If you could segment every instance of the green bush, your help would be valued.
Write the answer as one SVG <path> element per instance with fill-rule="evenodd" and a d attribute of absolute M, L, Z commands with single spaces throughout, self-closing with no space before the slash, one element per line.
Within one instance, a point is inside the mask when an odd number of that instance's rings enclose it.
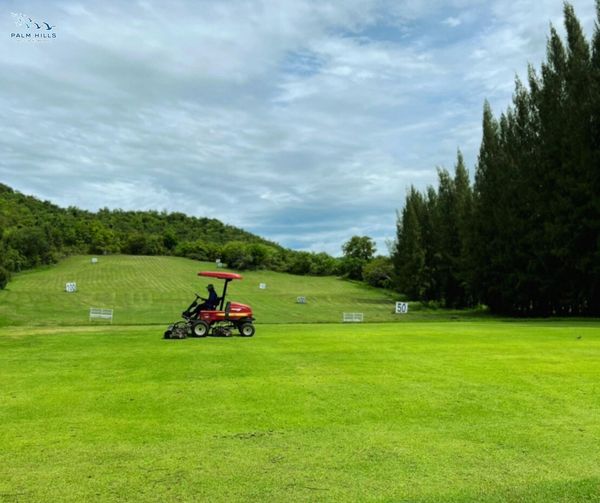
<path fill-rule="evenodd" d="M 156 235 L 148 235 L 138 232 L 137 233 L 131 234 L 126 242 L 124 252 L 133 255 L 161 255 L 164 251 L 161 237 Z"/>
<path fill-rule="evenodd" d="M 310 275 L 324 276 L 337 274 L 338 270 L 338 261 L 326 253 L 322 252 L 323 253 L 317 253 L 312 255 L 312 262 L 310 270 Z"/>
<path fill-rule="evenodd" d="M 175 255 L 192 259 L 196 260 L 203 261 L 209 260 L 209 251 L 205 243 L 199 240 L 194 241 L 184 241 L 180 243 L 176 246 L 174 251 Z"/>
<path fill-rule="evenodd" d="M 341 259 L 340 264 L 340 271 L 343 276 L 350 279 L 358 280 L 362 280 L 362 271 L 366 261 L 362 259 L 350 256 L 346 256 Z"/>
<path fill-rule="evenodd" d="M 0 290 L 4 289 L 10 280 L 11 276 L 10 272 L 6 269 L 4 267 L 0 266 Z"/>
<path fill-rule="evenodd" d="M 242 270 L 251 268 L 253 262 L 252 257 L 245 243 L 236 241 L 232 241 L 223 246 L 222 251 L 222 259 L 230 268 Z"/>
<path fill-rule="evenodd" d="M 312 258 L 310 252 L 299 251 L 301 252 L 295 252 L 290 260 L 288 268 L 288 272 L 298 275 L 302 275 L 309 274 L 311 270 L 312 264 Z"/>
<path fill-rule="evenodd" d="M 394 269 L 391 259 L 388 257 L 377 257 L 370 262 L 364 265 L 362 271 L 362 275 L 365 282 L 372 286 L 376 287 L 389 288 L 392 286 Z"/>

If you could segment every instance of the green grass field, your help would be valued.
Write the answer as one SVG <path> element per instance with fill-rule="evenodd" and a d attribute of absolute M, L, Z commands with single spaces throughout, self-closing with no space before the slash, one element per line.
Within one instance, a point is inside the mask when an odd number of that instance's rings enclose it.
<path fill-rule="evenodd" d="M 5 291 L 0 291 L 0 325 L 77 325 L 88 324 L 89 307 L 114 308 L 114 324 L 164 324 L 176 320 L 193 299 L 196 291 L 205 297 L 207 284 L 213 281 L 220 295 L 223 281 L 196 276 L 199 270 L 215 270 L 215 263 L 205 263 L 174 257 L 148 257 L 114 256 L 100 257 L 98 264 L 92 265 L 88 256 L 76 256 L 63 261 L 54 266 L 16 275 Z M 343 312 L 364 312 L 365 321 L 391 321 L 399 318 L 393 312 L 395 299 L 389 292 L 330 277 L 306 277 L 263 271 L 243 272 L 244 279 L 230 284 L 227 298 L 252 305 L 258 323 L 323 322 L 340 322 Z M 77 293 L 65 293 L 66 282 L 77 282 Z M 298 296 L 305 296 L 308 302 L 304 305 L 295 303 Z M 264 291 L 259 288 L 260 282 L 268 285 Z"/>
<path fill-rule="evenodd" d="M 328 312 L 362 298 L 365 316 L 389 316 L 390 299 L 383 293 L 329 278 L 319 279 L 253 273 L 233 287 L 234 298 L 249 302 L 268 323 L 258 323 L 256 337 L 162 340 L 163 320 L 177 315 L 201 280 L 194 276 L 199 264 L 187 260 L 109 257 L 115 262 L 87 267 L 88 257 L 75 257 L 55 267 L 19 275 L 0 296 L 0 310 L 4 326 L 0 328 L 0 502 L 179 501 L 234 502 L 238 501 L 517 502 L 572 502 L 600 500 L 600 323 L 596 321 L 556 321 L 514 322 L 487 317 L 476 321 L 430 321 L 405 317 L 403 323 L 310 323 L 314 319 L 298 317 L 306 323 L 276 323 L 276 315 L 289 322 L 301 307 L 279 298 L 287 280 L 313 292 L 314 315 L 324 321 Z M 86 306 L 111 299 L 116 310 L 130 325 L 88 325 Z M 64 282 L 75 280 L 81 289 L 77 294 L 63 294 Z M 258 289 L 259 279 L 268 283 L 265 292 Z M 168 297 L 181 288 L 177 300 Z"/>

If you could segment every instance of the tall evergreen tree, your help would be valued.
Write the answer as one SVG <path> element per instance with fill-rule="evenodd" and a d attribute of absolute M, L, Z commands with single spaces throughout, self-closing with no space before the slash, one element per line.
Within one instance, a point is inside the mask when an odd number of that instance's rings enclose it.
<path fill-rule="evenodd" d="M 456 230 L 457 234 L 457 254 L 453 261 L 453 272 L 457 286 L 457 297 L 454 304 L 458 307 L 464 307 L 471 306 L 474 301 L 471 289 L 472 276 L 471 271 L 472 258 L 471 254 L 472 232 L 471 226 L 472 218 L 472 190 L 470 184 L 469 175 L 464 163 L 464 159 L 460 150 L 458 150 L 454 177 Z"/>
<path fill-rule="evenodd" d="M 596 21 L 592 44 L 591 65 L 590 110 L 591 120 L 591 141 L 592 159 L 589 167 L 590 175 L 590 185 L 592 193 L 596 195 L 593 199 L 591 210 L 592 214 L 589 220 L 592 224 L 590 229 L 592 250 L 590 256 L 591 264 L 588 273 L 589 283 L 590 310 L 596 314 L 600 313 L 600 197 L 596 197 L 600 193 L 600 0 L 596 0 Z"/>
<path fill-rule="evenodd" d="M 590 168 L 593 160 L 591 130 L 591 59 L 589 46 L 584 36 L 583 31 L 571 5 L 565 4 L 564 12 L 567 35 L 567 63 L 565 81 L 565 95 L 566 121 L 564 125 L 565 143 L 559 178 L 560 191 L 557 195 L 556 218 L 555 252 L 558 261 L 562 262 L 562 268 L 556 276 L 554 310 L 578 313 L 585 311 L 588 293 L 585 285 L 592 264 L 594 228 L 598 219 L 593 210 L 594 200 L 599 196 L 592 191 L 593 172 Z"/>
<path fill-rule="evenodd" d="M 406 198 L 404 207 L 397 223 L 397 235 L 395 251 L 392 258 L 397 279 L 397 285 L 399 289 L 411 298 L 419 300 L 424 298 L 426 288 L 425 269 L 425 255 L 421 225 L 419 214 L 424 211 L 425 204 L 422 195 L 412 186 Z"/>
<path fill-rule="evenodd" d="M 434 187 L 430 186 L 426 189 L 425 198 L 422 198 L 423 204 L 415 206 L 417 210 L 417 216 L 419 220 L 421 231 L 421 238 L 422 246 L 425 256 L 425 263 L 423 275 L 424 300 L 441 300 L 440 287 L 440 278 L 438 271 L 440 262 L 439 247 L 439 239 L 436 232 L 436 216 L 438 201 L 438 196 Z"/>
<path fill-rule="evenodd" d="M 560 232 L 556 214 L 564 211 L 564 206 L 559 199 L 562 190 L 558 174 L 561 172 L 565 149 L 564 126 L 567 120 L 566 91 L 567 55 L 563 44 L 556 30 L 552 26 L 547 48 L 547 61 L 542 65 L 539 93 L 536 97 L 536 104 L 539 116 L 540 152 L 539 164 L 533 166 L 538 186 L 535 210 L 539 217 L 540 231 L 537 237 L 535 251 L 540 270 L 535 272 L 539 279 L 532 308 L 532 314 L 541 315 L 551 314 L 553 307 L 553 299 L 557 294 L 557 282 L 553 279 L 555 275 L 563 266 L 560 256 L 556 249 L 558 237 Z"/>
<path fill-rule="evenodd" d="M 434 228 L 435 250 L 431 267 L 434 272 L 435 282 L 435 291 L 431 292 L 431 299 L 440 301 L 444 304 L 454 307 L 458 293 L 458 283 L 455 273 L 455 261 L 459 254 L 460 248 L 458 237 L 455 192 L 454 181 L 446 169 L 438 169 L 438 187 L 436 201 L 432 218 Z"/>
<path fill-rule="evenodd" d="M 539 247 L 539 231 L 544 228 L 539 220 L 537 211 L 541 203 L 539 195 L 538 173 L 533 167 L 539 165 L 540 152 L 539 145 L 539 124 L 538 117 L 531 95 L 517 77 L 513 105 L 507 115 L 507 129 L 503 147 L 509 169 L 511 191 L 506 201 L 509 208 L 506 224 L 506 228 L 510 236 L 509 242 L 512 249 L 507 288 L 510 292 L 512 311 L 527 314 L 531 311 L 536 293 L 540 288 L 540 280 L 543 276 L 536 253 Z M 537 79 L 534 73 L 530 68 L 530 79 Z"/>
<path fill-rule="evenodd" d="M 489 103 L 485 101 L 484 106 L 482 129 L 483 135 L 475 175 L 474 197 L 475 211 L 473 226 L 474 237 L 473 258 L 473 273 L 474 288 L 481 300 L 495 310 L 505 310 L 502 298 L 500 284 L 502 272 L 499 267 L 500 248 L 502 244 L 499 238 L 500 221 L 499 205 L 503 184 L 500 144 L 500 126 L 494 117 Z"/>

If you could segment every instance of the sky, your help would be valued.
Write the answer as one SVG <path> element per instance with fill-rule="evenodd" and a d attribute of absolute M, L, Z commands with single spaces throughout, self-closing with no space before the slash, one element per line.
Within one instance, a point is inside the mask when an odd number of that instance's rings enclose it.
<path fill-rule="evenodd" d="M 510 103 L 516 75 L 526 80 L 528 62 L 540 68 L 551 23 L 564 35 L 561 0 L 402 0 L 158 1 L 22 1 L 0 0 L 0 183 L 67 208 L 175 211 L 218 219 L 294 249 L 340 254 L 342 244 L 355 234 L 373 237 L 381 254 L 395 235 L 396 218 L 411 184 L 420 189 L 437 184 L 437 167 L 453 170 L 459 147 L 473 177 L 481 136 L 481 117 L 485 98 L 498 116 Z M 572 3 L 589 39 L 594 31 L 595 0 L 577 0 Z"/>

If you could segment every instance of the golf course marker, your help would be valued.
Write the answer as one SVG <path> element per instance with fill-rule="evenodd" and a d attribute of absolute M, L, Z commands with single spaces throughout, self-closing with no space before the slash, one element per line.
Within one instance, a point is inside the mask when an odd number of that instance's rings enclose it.
<path fill-rule="evenodd" d="M 355 312 L 344 312 L 343 315 L 343 322 L 362 322 L 364 318 L 362 311 L 361 313 Z"/>
<path fill-rule="evenodd" d="M 395 309 L 395 313 L 398 314 L 404 314 L 408 313 L 408 303 L 402 302 L 396 302 Z"/>
<path fill-rule="evenodd" d="M 112 324 L 113 318 L 113 309 L 95 308 L 90 308 L 89 317 L 89 321 L 92 321 L 96 319 L 105 320 L 109 320 Z"/>

